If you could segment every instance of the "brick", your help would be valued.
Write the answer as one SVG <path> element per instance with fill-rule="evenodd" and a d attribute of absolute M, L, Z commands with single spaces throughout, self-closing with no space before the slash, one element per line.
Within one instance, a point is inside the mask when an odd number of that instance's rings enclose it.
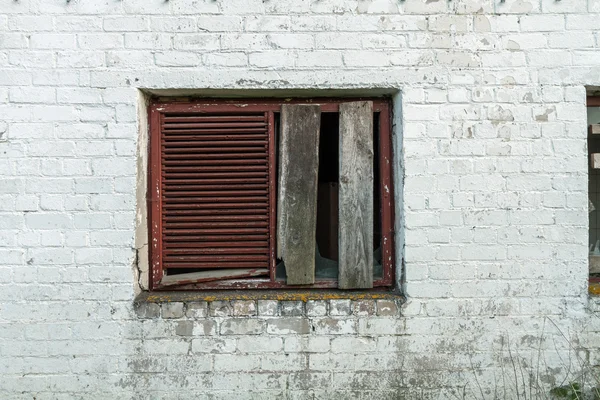
<path fill-rule="evenodd" d="M 227 353 L 231 353 L 235 352 L 237 339 L 225 338 L 214 337 L 212 338 L 200 338 L 192 340 L 192 353 L 215 353 L 220 354 Z"/>
<path fill-rule="evenodd" d="M 75 16 L 59 15 L 55 17 L 55 26 L 57 31 L 61 32 L 71 32 L 94 31 L 102 31 L 102 19 L 94 16 Z"/>
<path fill-rule="evenodd" d="M 230 301 L 213 301 L 208 304 L 209 310 L 209 314 L 212 316 L 232 316 L 232 307 Z"/>
<path fill-rule="evenodd" d="M 127 31 L 144 31 L 148 30 L 149 22 L 147 18 L 143 17 L 131 16 L 126 17 L 112 17 L 104 18 L 103 23 L 103 27 L 106 32 L 112 31 L 122 32 Z"/>
<path fill-rule="evenodd" d="M 278 335 L 295 334 L 306 334 L 310 333 L 311 329 L 310 323 L 307 319 L 303 318 L 291 318 L 287 317 L 289 318 L 271 319 L 267 320 L 267 333 L 272 334 Z"/>
<path fill-rule="evenodd" d="M 8 52 L 8 61 L 11 65 L 21 67 L 42 68 L 55 65 L 53 51 L 28 51 L 26 52 L 18 50 Z M 36 101 L 39 102 L 48 102 L 48 99 L 45 101 Z M 55 102 L 52 98 L 49 102 Z M 30 88 L 20 88 L 26 90 Z M 30 100 L 25 102 L 31 102 Z"/>
<path fill-rule="evenodd" d="M 197 21 L 197 26 L 200 31 L 213 32 L 224 32 L 241 31 L 243 23 L 241 17 L 237 16 L 228 16 L 221 15 L 217 16 L 198 16 Z"/>
<path fill-rule="evenodd" d="M 183 67 L 196 66 L 201 63 L 201 59 L 200 55 L 194 53 L 184 52 L 177 52 L 172 51 L 168 52 L 155 53 L 155 62 L 157 66 L 166 67 Z"/>
<path fill-rule="evenodd" d="M 107 67 L 126 68 L 137 68 L 149 65 L 151 65 L 154 61 L 153 55 L 144 51 L 140 51 L 125 50 L 121 51 L 111 51 L 107 52 L 106 59 Z"/>
<path fill-rule="evenodd" d="M 184 50 L 201 50 L 205 51 L 219 49 L 219 36 L 213 34 L 199 33 L 197 34 L 181 34 L 176 36 L 174 42 L 174 48 Z"/>
<path fill-rule="evenodd" d="M 156 50 L 161 49 L 168 49 L 172 48 L 172 43 L 171 36 L 166 34 L 146 33 L 125 33 L 124 40 L 125 48 L 138 49 L 152 49 Z"/>
<path fill-rule="evenodd" d="M 161 16 L 159 17 L 154 17 L 150 18 L 150 30 L 154 31 L 175 32 L 193 32 L 197 30 L 195 18 L 191 17 L 165 17 Z"/>
<path fill-rule="evenodd" d="M 214 335 L 217 330 L 217 326 L 215 322 L 210 320 L 205 320 L 201 321 L 195 321 L 193 328 L 193 336 L 203 336 Z"/>
<path fill-rule="evenodd" d="M 100 102 L 101 96 L 100 91 L 96 89 L 76 88 L 57 88 L 57 101 L 60 103 L 96 103 Z"/>
<path fill-rule="evenodd" d="M 281 338 L 263 337 L 243 337 L 237 340 L 237 348 L 239 352 L 244 353 L 272 353 L 280 351 L 283 349 L 283 342 Z"/>
<path fill-rule="evenodd" d="M 8 28 L 12 31 L 23 31 L 27 32 L 34 31 L 53 31 L 53 22 L 51 16 L 37 16 L 17 15 L 13 15 L 8 20 Z"/>
<path fill-rule="evenodd" d="M 190 302 L 186 304 L 186 317 L 196 319 L 199 318 L 205 318 L 208 314 L 208 304 L 205 302 Z"/>
<path fill-rule="evenodd" d="M 74 49 L 76 45 L 75 35 L 69 34 L 55 34 L 42 33 L 31 35 L 30 39 L 31 47 L 39 49 L 59 49 L 63 50 L 68 49 Z"/>
<path fill-rule="evenodd" d="M 220 331 L 221 335 L 258 335 L 264 332 L 265 328 L 265 323 L 263 320 L 255 319 L 247 319 L 239 318 L 237 319 L 228 319 L 222 322 L 220 327 Z"/>
<path fill-rule="evenodd" d="M 261 316 L 277 316 L 278 314 L 278 301 L 274 300 L 258 300 L 258 315 Z"/>
<path fill-rule="evenodd" d="M 24 250 L 17 250 L 1 249 L 0 247 L 0 264 L 6 265 L 15 264 L 22 264 L 24 257 Z"/>
<path fill-rule="evenodd" d="M 304 312 L 304 303 L 301 301 L 281 301 L 281 307 L 280 311 L 282 316 L 302 316 Z"/>
<path fill-rule="evenodd" d="M 242 301 L 238 300 L 233 302 L 233 316 L 253 316 L 257 315 L 256 303 L 253 301 Z"/>
<path fill-rule="evenodd" d="M 96 50 L 101 49 L 111 49 L 116 48 L 123 47 L 123 36 L 119 34 L 108 34 L 104 33 L 102 34 L 79 34 L 77 38 L 77 42 L 80 48 L 85 49 L 92 49 Z"/>
<path fill-rule="evenodd" d="M 70 228 L 74 225 L 72 219 L 69 215 L 61 214 L 39 213 L 30 214 L 25 216 L 25 221 L 28 227 L 32 229 L 61 229 Z"/>
<path fill-rule="evenodd" d="M 27 256 L 29 264 L 38 265 L 58 265 L 71 264 L 73 261 L 73 251 L 69 249 L 37 248 L 39 249 L 33 249 L 28 252 Z"/>
<path fill-rule="evenodd" d="M 333 338 L 331 341 L 331 351 L 334 353 L 360 353 L 371 352 L 375 351 L 376 345 L 376 341 L 372 338 L 346 338 L 343 337 L 339 338 Z"/>
<path fill-rule="evenodd" d="M 227 53 L 211 53 L 203 55 L 203 62 L 205 65 L 226 66 L 234 67 L 235 66 L 244 66 L 248 64 L 248 54 L 241 52 L 231 52 Z"/>
<path fill-rule="evenodd" d="M 351 314 L 351 300 L 329 300 L 329 314 L 333 316 L 342 316 Z"/>
<path fill-rule="evenodd" d="M 214 367 L 215 371 L 246 371 L 257 371 L 260 367 L 260 357 L 257 355 L 225 354 L 218 354 L 214 356 Z"/>
<path fill-rule="evenodd" d="M 296 64 L 299 67 L 309 67 L 318 68 L 342 66 L 343 64 L 342 53 L 337 51 L 309 51 L 307 52 L 298 52 L 298 56 Z"/>
<path fill-rule="evenodd" d="M 105 66 L 105 58 L 103 53 L 92 51 L 57 51 L 56 62 L 58 68 L 82 68 L 89 67 L 89 68 Z"/>
<path fill-rule="evenodd" d="M 162 318 L 180 318 L 184 316 L 184 303 L 178 302 L 169 302 L 161 304 L 161 314 Z"/>
<path fill-rule="evenodd" d="M 375 315 L 375 300 L 356 300 L 352 302 L 352 311 L 353 315 L 360 316 L 370 316 Z"/>
<path fill-rule="evenodd" d="M 356 321 L 351 319 L 322 318 L 315 318 L 313 324 L 314 329 L 317 334 L 337 335 L 345 335 L 354 333 L 356 330 Z"/>
<path fill-rule="evenodd" d="M 244 19 L 244 31 L 255 31 L 259 32 L 272 31 L 290 31 L 290 16 L 269 16 L 249 16 Z"/>
<path fill-rule="evenodd" d="M 377 307 L 377 316 L 396 316 L 398 313 L 398 309 L 395 301 L 391 300 L 378 300 L 376 301 Z"/>
<path fill-rule="evenodd" d="M 324 301 L 309 300 L 306 304 L 306 312 L 308 316 L 325 316 L 327 313 L 327 303 L 328 302 Z"/>

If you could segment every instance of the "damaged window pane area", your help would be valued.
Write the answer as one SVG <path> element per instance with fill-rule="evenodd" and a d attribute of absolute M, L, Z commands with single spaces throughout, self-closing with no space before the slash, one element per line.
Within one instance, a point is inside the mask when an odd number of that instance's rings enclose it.
<path fill-rule="evenodd" d="M 149 106 L 150 144 L 148 197 L 151 273 L 150 281 L 152 290 L 237 289 L 390 289 L 394 281 L 393 232 L 393 197 L 391 161 L 391 105 L 389 100 L 381 98 L 358 99 L 212 100 L 186 102 L 154 100 Z"/>

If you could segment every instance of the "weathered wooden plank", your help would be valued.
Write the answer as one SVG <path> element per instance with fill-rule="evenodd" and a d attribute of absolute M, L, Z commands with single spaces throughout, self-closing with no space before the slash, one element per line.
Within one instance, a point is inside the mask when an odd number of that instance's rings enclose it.
<path fill-rule="evenodd" d="M 595 274 L 600 273 L 600 256 L 594 255 L 589 255 L 589 273 L 593 273 Z"/>
<path fill-rule="evenodd" d="M 600 153 L 594 153 L 590 154 L 590 164 L 592 169 L 600 169 Z"/>
<path fill-rule="evenodd" d="M 212 270 L 172 275 L 164 275 L 160 283 L 161 286 L 172 286 L 197 283 L 208 282 L 212 281 L 248 277 L 253 277 L 257 276 L 268 275 L 269 270 L 265 268 L 266 269 L 230 269 Z"/>
<path fill-rule="evenodd" d="M 373 119 L 372 102 L 353 102 L 340 105 L 339 205 L 339 267 L 338 286 L 342 289 L 350 289 L 373 288 L 373 283 L 373 160 L 374 156 L 373 145 Z"/>
<path fill-rule="evenodd" d="M 600 134 L 600 124 L 591 124 L 593 125 L 589 125 L 588 131 L 589 129 L 589 134 L 595 135 Z"/>
<path fill-rule="evenodd" d="M 286 268 L 287 284 L 292 285 L 314 284 L 315 276 L 315 253 L 318 171 L 318 157 L 320 118 L 320 107 L 316 105 L 283 105 L 281 112 L 281 134 L 279 152 L 279 160 L 278 227 L 277 231 L 278 245 L 277 253 L 279 258 L 283 258 Z"/>

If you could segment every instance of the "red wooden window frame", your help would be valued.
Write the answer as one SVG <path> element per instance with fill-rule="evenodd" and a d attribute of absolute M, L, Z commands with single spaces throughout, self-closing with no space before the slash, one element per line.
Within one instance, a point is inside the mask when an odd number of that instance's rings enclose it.
<path fill-rule="evenodd" d="M 288 286 L 284 281 L 275 279 L 276 213 L 277 196 L 275 191 L 277 178 L 276 163 L 274 114 L 280 112 L 282 104 L 319 104 L 322 112 L 339 112 L 339 104 L 354 101 L 373 101 L 373 112 L 377 113 L 379 122 L 379 159 L 380 179 L 378 183 L 381 196 L 382 259 L 383 269 L 383 277 L 373 281 L 373 290 L 393 287 L 395 274 L 394 255 L 394 210 L 392 168 L 392 136 L 391 127 L 392 109 L 390 100 L 379 98 L 299 98 L 297 99 L 260 99 L 226 100 L 206 99 L 187 101 L 153 99 L 148 107 L 150 140 L 149 149 L 148 194 L 147 192 L 149 234 L 150 290 L 278 289 L 318 289 L 337 288 L 337 280 L 317 280 L 314 285 L 298 286 Z M 160 284 L 163 274 L 162 259 L 162 239 L 161 218 L 162 214 L 161 179 L 161 117 L 167 113 L 187 114 L 210 113 L 228 113 L 266 113 L 268 120 L 269 174 L 269 224 L 270 272 L 268 278 L 234 279 L 188 284 L 176 286 L 165 286 Z"/>

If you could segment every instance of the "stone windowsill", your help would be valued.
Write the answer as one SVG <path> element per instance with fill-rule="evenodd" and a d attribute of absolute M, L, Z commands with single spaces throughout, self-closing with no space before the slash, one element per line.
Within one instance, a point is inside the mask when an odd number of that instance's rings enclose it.
<path fill-rule="evenodd" d="M 179 302 L 214 301 L 251 300 L 268 300 L 291 301 L 326 300 L 375 300 L 379 299 L 398 300 L 402 301 L 406 298 L 399 293 L 387 291 L 347 291 L 325 290 L 233 290 L 229 291 L 161 291 L 151 292 L 145 291 L 139 294 L 134 301 L 139 302 L 151 302 L 156 303 Z"/>

